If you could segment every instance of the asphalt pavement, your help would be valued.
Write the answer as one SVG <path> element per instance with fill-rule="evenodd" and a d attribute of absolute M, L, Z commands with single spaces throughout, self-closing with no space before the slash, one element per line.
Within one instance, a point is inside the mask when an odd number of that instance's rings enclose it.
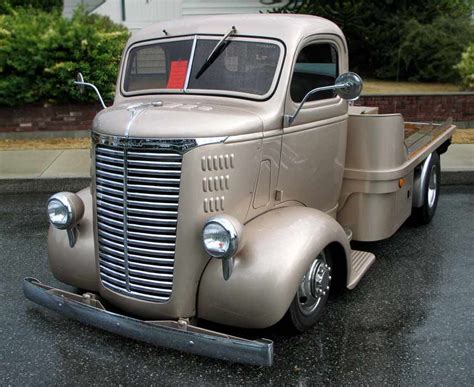
<path fill-rule="evenodd" d="M 395 385 L 472 385 L 474 378 L 473 320 L 474 268 L 474 185 L 464 186 L 443 186 L 436 216 L 430 225 L 416 228 L 406 223 L 393 238 L 375 243 L 358 244 L 357 248 L 374 252 L 378 259 L 356 289 L 329 301 L 326 314 L 313 330 L 300 336 L 290 337 L 271 329 L 261 332 L 238 332 L 251 337 L 258 335 L 275 340 L 275 365 L 271 368 L 234 364 L 195 356 L 148 345 L 85 326 L 37 306 L 24 299 L 21 289 L 22 278 L 33 275 L 46 283 L 66 288 L 53 278 L 48 268 L 46 247 L 47 225 L 44 203 L 49 194 L 0 194 L 0 249 L 2 263 L 0 273 L 0 384 L 5 385 L 72 385 L 85 386 L 109 384 L 119 385 L 180 384 L 254 384 Z"/>

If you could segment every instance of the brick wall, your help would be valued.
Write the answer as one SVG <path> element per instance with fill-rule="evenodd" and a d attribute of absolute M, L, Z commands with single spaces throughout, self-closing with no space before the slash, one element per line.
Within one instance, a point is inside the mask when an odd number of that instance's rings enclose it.
<path fill-rule="evenodd" d="M 411 95 L 369 95 L 363 96 L 354 104 L 368 106 L 379 106 L 379 113 L 402 113 L 406 121 L 443 121 L 450 117 L 456 122 L 463 122 L 465 123 L 474 122 L 474 93 L 459 93 L 461 94 Z"/>
<path fill-rule="evenodd" d="M 455 122 L 462 122 L 469 126 L 474 124 L 474 93 L 459 93 L 461 94 L 429 95 L 370 95 L 362 96 L 355 105 L 378 106 L 380 113 L 402 113 L 405 119 L 409 121 L 443 121 L 451 116 Z M 21 107 L 0 107 L 0 132 L 56 131 L 65 130 L 89 130 L 94 116 L 100 109 L 100 104 L 90 104 L 43 105 L 39 104 L 28 105 Z"/>
<path fill-rule="evenodd" d="M 91 129 L 91 124 L 94 117 L 100 109 L 100 104 L 81 104 L 51 105 L 34 104 L 17 107 L 0 107 L 0 132 L 18 132 L 41 131 L 83 130 L 87 130 Z"/>

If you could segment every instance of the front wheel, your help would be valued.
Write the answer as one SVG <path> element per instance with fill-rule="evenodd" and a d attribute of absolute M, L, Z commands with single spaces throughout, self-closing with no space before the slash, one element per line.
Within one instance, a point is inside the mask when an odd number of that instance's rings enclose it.
<path fill-rule="evenodd" d="M 328 250 L 323 250 L 312 263 L 302 280 L 295 296 L 284 318 L 284 321 L 290 330 L 295 333 L 300 333 L 305 331 L 314 326 L 321 317 L 329 295 L 331 283 L 332 260 Z"/>

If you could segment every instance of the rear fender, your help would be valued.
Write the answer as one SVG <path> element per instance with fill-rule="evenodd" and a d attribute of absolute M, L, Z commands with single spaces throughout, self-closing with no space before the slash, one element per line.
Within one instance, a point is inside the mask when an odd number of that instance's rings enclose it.
<path fill-rule="evenodd" d="M 60 281 L 69 285 L 85 290 L 98 292 L 98 276 L 95 258 L 92 197 L 89 187 L 82 190 L 77 193 L 84 203 L 85 210 L 84 215 L 78 225 L 78 234 L 77 241 L 73 248 L 70 247 L 66 231 L 57 229 L 51 226 L 48 235 L 48 252 L 50 268 L 54 276 Z"/>
<path fill-rule="evenodd" d="M 350 275 L 350 270 L 347 266 L 350 262 L 350 247 L 344 230 L 333 218 L 318 210 L 305 207 L 284 207 L 265 213 L 245 225 L 243 235 L 246 243 L 236 256 L 232 276 L 226 282 L 223 278 L 222 267 L 220 260 L 211 259 L 203 274 L 198 294 L 198 317 L 218 323 L 248 328 L 264 328 L 275 324 L 283 317 L 292 302 L 302 278 L 315 257 L 328 245 L 335 247 L 334 251 L 344 254 L 343 261 L 346 266 L 344 272 Z"/>

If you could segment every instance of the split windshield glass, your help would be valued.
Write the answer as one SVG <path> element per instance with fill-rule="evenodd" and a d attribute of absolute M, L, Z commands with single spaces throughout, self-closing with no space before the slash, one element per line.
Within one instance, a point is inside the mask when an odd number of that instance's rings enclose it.
<path fill-rule="evenodd" d="M 192 55 L 193 39 L 177 40 L 139 46 L 132 49 L 129 53 L 123 87 L 124 91 L 131 94 L 157 92 L 167 92 L 171 91 L 180 92 L 191 92 L 205 91 L 211 94 L 212 90 L 224 92 L 252 94 L 258 96 L 264 96 L 269 92 L 274 80 L 281 53 L 280 45 L 263 41 L 238 40 L 232 37 L 225 42 L 225 46 L 209 67 L 199 77 L 195 76 L 203 66 L 212 51 L 220 39 L 208 38 L 199 38 L 196 42 L 194 55 Z"/>

